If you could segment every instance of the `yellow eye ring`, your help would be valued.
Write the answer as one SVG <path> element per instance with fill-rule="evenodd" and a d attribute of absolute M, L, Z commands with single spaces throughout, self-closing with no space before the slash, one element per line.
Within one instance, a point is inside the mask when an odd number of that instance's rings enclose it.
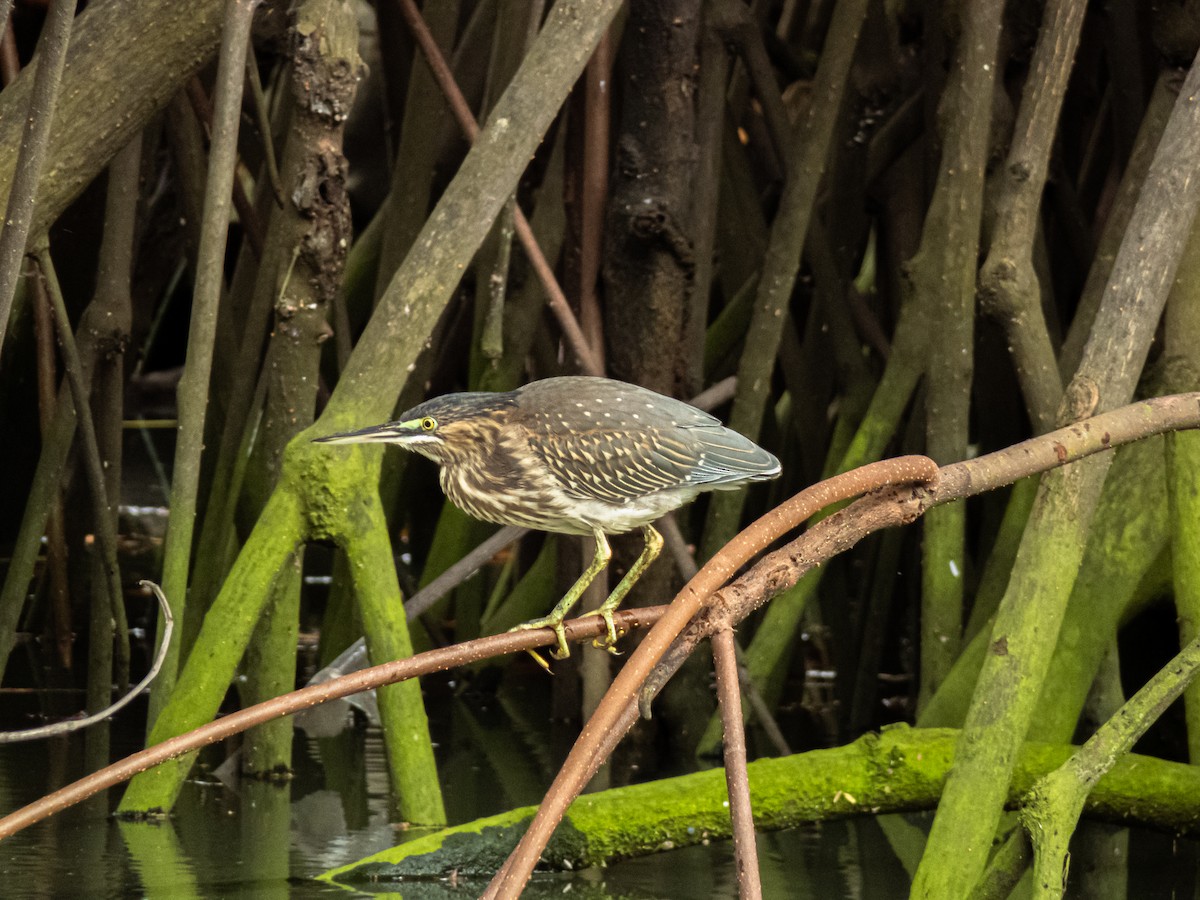
<path fill-rule="evenodd" d="M 420 422 L 420 427 L 423 432 L 431 432 L 435 430 L 437 424 L 435 419 L 431 417 L 424 417 Z"/>

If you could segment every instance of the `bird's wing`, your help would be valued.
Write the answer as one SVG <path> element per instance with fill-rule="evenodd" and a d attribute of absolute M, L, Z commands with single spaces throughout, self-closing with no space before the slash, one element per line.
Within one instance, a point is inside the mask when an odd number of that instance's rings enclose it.
<path fill-rule="evenodd" d="M 581 431 L 598 429 L 644 433 L 646 429 L 660 430 L 681 427 L 685 428 L 719 426 L 719 420 L 707 413 L 680 401 L 634 385 L 602 378 L 585 376 L 564 376 L 529 383 L 513 393 L 514 401 L 531 428 L 545 427 L 555 430 Z"/>
<path fill-rule="evenodd" d="M 680 438 L 678 442 L 682 451 L 688 455 L 688 481 L 694 485 L 733 486 L 749 481 L 757 481 L 775 478 L 780 472 L 780 463 L 776 457 L 736 431 L 720 426 L 692 427 L 685 428 L 686 438 Z"/>
<path fill-rule="evenodd" d="M 686 453 L 681 449 L 665 455 L 660 447 L 651 447 L 631 433 L 615 430 L 593 430 L 573 433 L 532 433 L 529 438 L 531 447 L 544 463 L 563 491 L 570 496 L 619 504 L 686 483 Z"/>

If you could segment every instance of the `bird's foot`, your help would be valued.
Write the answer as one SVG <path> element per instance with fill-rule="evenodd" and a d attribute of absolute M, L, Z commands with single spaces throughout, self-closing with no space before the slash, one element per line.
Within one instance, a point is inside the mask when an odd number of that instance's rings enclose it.
<path fill-rule="evenodd" d="M 546 628 L 552 629 L 556 638 L 557 646 L 549 650 L 550 656 L 557 660 L 566 659 L 570 654 L 569 646 L 567 642 L 562 618 L 549 615 L 520 624 L 509 629 L 510 632 Z M 551 667 L 540 654 L 533 650 L 528 650 L 529 655 L 543 668 L 549 672 Z"/>
<path fill-rule="evenodd" d="M 623 654 L 616 646 L 620 635 L 616 629 L 612 610 L 601 607 L 595 610 L 584 613 L 579 617 L 600 616 L 606 625 L 606 634 L 593 640 L 592 645 L 597 648 L 606 650 L 615 657 Z"/>

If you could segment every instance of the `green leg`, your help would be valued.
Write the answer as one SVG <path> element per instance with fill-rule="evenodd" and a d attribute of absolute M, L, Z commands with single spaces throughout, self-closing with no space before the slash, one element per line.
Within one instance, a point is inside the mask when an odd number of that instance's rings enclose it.
<path fill-rule="evenodd" d="M 603 648 L 615 655 L 619 655 L 616 645 L 618 637 L 612 614 L 639 578 L 660 553 L 663 545 L 663 538 L 652 525 L 647 525 L 642 527 L 645 540 L 644 549 L 622 580 L 597 610 L 584 614 L 601 616 L 607 627 L 607 636 L 602 642 L 599 638 L 593 642 L 594 646 Z"/>
<path fill-rule="evenodd" d="M 603 532 L 596 531 L 594 535 L 596 545 L 594 558 L 587 570 L 583 573 L 549 615 L 516 626 L 509 631 L 528 630 L 550 627 L 554 630 L 557 640 L 557 648 L 550 651 L 550 655 L 557 660 L 569 657 L 570 653 L 562 623 L 587 588 L 600 572 L 608 565 L 611 558 L 611 549 Z M 544 668 L 548 668 L 540 656 L 530 651 L 532 655 Z M 611 628 L 611 612 L 608 619 Z M 622 584 L 629 580 L 627 575 Z"/>

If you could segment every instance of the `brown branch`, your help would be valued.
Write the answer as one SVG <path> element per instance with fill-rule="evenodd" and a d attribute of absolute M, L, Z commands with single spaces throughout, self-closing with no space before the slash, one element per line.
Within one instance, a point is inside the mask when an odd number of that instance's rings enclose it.
<path fill-rule="evenodd" d="M 762 893 L 747 767 L 747 756 L 736 654 L 736 644 L 732 627 L 714 633 L 712 641 L 717 690 L 724 729 L 724 764 L 734 836 L 735 864 L 740 898 L 761 898 Z"/>
<path fill-rule="evenodd" d="M 322 684 L 313 685 L 238 711 L 139 752 L 87 776 L 0 819 L 0 840 L 166 761 L 220 741 L 265 722 L 354 694 L 424 675 L 468 665 L 500 655 L 519 652 L 554 644 L 556 639 L 550 630 L 502 633 L 375 666 Z M 614 618 L 621 631 L 645 627 L 661 618 L 667 607 L 651 607 L 617 612 Z M 569 641 L 578 642 L 595 639 L 604 633 L 606 625 L 595 616 L 564 622 Z"/>
<path fill-rule="evenodd" d="M 546 291 L 548 305 L 558 321 L 568 343 L 579 361 L 581 370 L 588 375 L 604 375 L 603 365 L 597 360 L 555 276 L 552 268 L 539 247 L 529 222 L 519 207 L 514 206 L 514 224 L 516 232 L 534 270 Z M 479 127 L 446 62 L 413 0 L 401 0 L 400 10 L 462 130 L 470 142 L 474 142 L 479 132 Z"/>

